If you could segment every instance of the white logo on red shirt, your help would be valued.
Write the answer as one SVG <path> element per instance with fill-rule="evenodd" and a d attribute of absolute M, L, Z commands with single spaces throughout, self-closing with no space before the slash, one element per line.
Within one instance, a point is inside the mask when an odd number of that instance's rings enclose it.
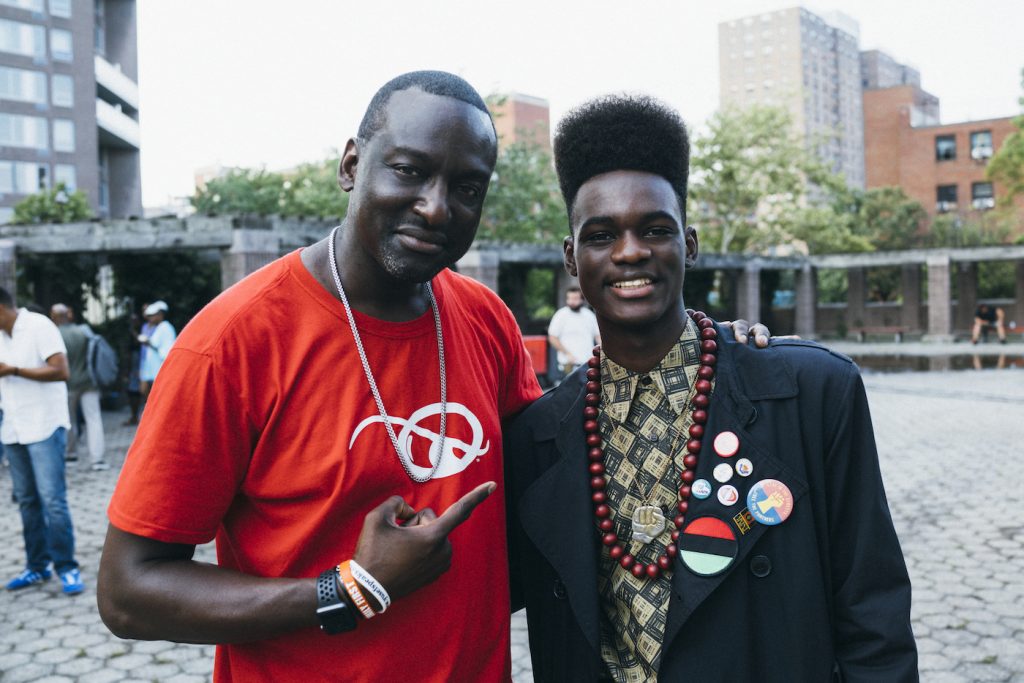
<path fill-rule="evenodd" d="M 407 420 L 403 418 L 388 415 L 388 421 L 394 426 L 402 426 L 396 435 L 400 451 L 400 456 L 416 477 L 427 477 L 437 460 L 440 435 L 419 425 L 424 419 L 441 414 L 441 403 L 433 403 L 416 410 Z M 489 450 L 489 441 L 483 443 L 483 429 L 478 418 L 463 404 L 449 402 L 447 406 L 449 424 L 451 415 L 462 415 L 471 427 L 472 441 L 471 445 L 447 433 L 444 443 L 444 458 L 431 479 L 438 479 L 461 473 L 478 457 L 485 455 Z M 423 467 L 413 463 L 410 455 L 414 435 L 430 440 L 429 455 L 430 467 Z M 350 450 L 362 431 L 371 424 L 385 422 L 379 414 L 365 418 L 355 429 L 349 444 Z M 456 450 L 462 451 L 462 456 L 456 455 Z"/>

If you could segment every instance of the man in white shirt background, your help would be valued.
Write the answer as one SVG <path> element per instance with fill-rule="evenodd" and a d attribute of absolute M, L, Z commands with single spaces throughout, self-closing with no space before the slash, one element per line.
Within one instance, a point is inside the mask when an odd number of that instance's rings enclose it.
<path fill-rule="evenodd" d="M 69 376 L 66 348 L 58 328 L 46 316 L 15 307 L 13 295 L 0 287 L 0 397 L 4 414 L 0 435 L 9 462 L 14 494 L 20 509 L 27 560 L 25 570 L 6 584 L 7 590 L 16 590 L 45 582 L 51 577 L 50 563 L 61 579 L 63 593 L 70 595 L 82 593 L 84 586 L 75 557 L 73 526 L 66 496 L 65 467 L 66 434 L 70 425 L 66 382 Z"/>
<path fill-rule="evenodd" d="M 566 290 L 566 305 L 556 312 L 549 323 L 548 332 L 549 343 L 556 349 L 559 368 L 567 376 L 577 367 L 591 357 L 595 345 L 600 343 L 598 326 L 595 315 L 584 303 L 582 293 L 579 287 L 573 286 Z"/>

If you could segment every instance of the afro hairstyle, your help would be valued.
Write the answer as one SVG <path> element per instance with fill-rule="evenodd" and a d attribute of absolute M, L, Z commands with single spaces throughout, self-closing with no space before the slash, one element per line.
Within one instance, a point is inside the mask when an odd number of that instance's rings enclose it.
<path fill-rule="evenodd" d="M 460 77 L 444 71 L 424 70 L 405 73 L 398 76 L 384 84 L 374 95 L 365 112 L 358 129 L 357 136 L 364 141 L 369 141 L 384 124 L 386 119 L 386 107 L 393 93 L 404 90 L 417 88 L 427 93 L 457 99 L 474 107 L 487 115 L 493 126 L 493 119 L 482 97 L 469 83 Z"/>
<path fill-rule="evenodd" d="M 666 178 L 679 198 L 681 210 L 685 210 L 689 162 L 689 140 L 685 125 L 677 112 L 656 99 L 641 95 L 609 95 L 589 101 L 568 112 L 559 123 L 554 140 L 554 159 L 560 186 L 570 218 L 575 198 L 581 186 L 593 177 L 616 170 L 632 170 L 648 172 Z"/>

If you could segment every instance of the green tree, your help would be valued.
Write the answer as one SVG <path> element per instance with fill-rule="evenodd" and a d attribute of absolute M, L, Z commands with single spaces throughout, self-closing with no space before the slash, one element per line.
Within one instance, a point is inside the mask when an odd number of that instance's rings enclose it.
<path fill-rule="evenodd" d="M 93 215 L 86 196 L 81 190 L 69 193 L 64 183 L 58 183 L 54 188 L 28 196 L 15 205 L 12 223 L 19 224 L 64 223 L 88 220 Z"/>
<path fill-rule="evenodd" d="M 1003 144 L 990 160 L 987 167 L 986 172 L 988 178 L 1003 185 L 1005 189 L 1001 201 L 1005 208 L 1013 205 L 1015 197 L 1024 195 L 1024 113 L 1013 120 L 1016 130 L 1004 140 Z M 1024 109 L 1024 95 L 1019 100 L 1020 105 Z M 1022 69 L 1022 88 L 1024 88 L 1024 69 Z"/>
<path fill-rule="evenodd" d="M 198 212 L 210 214 L 232 214 L 283 215 L 328 218 L 344 216 L 349 198 L 337 185 L 336 174 L 338 161 L 334 157 L 323 161 L 303 164 L 288 172 L 271 172 L 264 169 L 233 169 L 224 176 L 210 180 L 203 189 L 196 191 L 191 201 Z"/>
<path fill-rule="evenodd" d="M 137 313 L 140 305 L 163 299 L 169 304 L 168 318 L 179 331 L 199 310 L 221 292 L 219 255 L 215 252 L 161 252 L 157 253 L 111 253 L 108 258 L 114 274 L 114 294 L 118 299 L 127 301 L 130 309 Z"/>
<path fill-rule="evenodd" d="M 565 205 L 560 193 L 551 158 L 543 147 L 531 141 L 519 141 L 506 146 L 500 151 L 485 203 L 478 238 L 517 242 L 559 243 L 568 232 Z"/>
<path fill-rule="evenodd" d="M 927 213 L 920 203 L 906 195 L 900 187 L 880 187 L 857 192 L 855 231 L 866 238 L 875 249 L 889 251 L 915 248 L 920 245 L 923 239 L 921 229 L 927 218 Z"/>
<path fill-rule="evenodd" d="M 707 130 L 696 135 L 692 142 L 690 199 L 692 208 L 688 213 L 700 225 L 703 244 L 719 253 L 754 250 L 778 244 L 784 240 L 792 223 L 794 207 L 805 198 L 808 173 L 812 165 L 800 140 L 793 134 L 790 116 L 784 109 L 757 105 L 742 109 L 729 108 L 716 112 L 707 123 Z"/>

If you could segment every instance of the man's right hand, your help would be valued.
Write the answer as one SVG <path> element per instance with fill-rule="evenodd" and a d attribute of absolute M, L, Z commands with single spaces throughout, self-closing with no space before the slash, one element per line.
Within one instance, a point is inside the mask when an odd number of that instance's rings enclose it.
<path fill-rule="evenodd" d="M 451 566 L 452 549 L 448 536 L 459 525 L 466 521 L 477 506 L 496 489 L 495 482 L 488 482 L 477 487 L 453 504 L 439 517 L 429 507 L 417 512 L 399 496 L 393 496 L 367 515 L 356 547 L 354 559 L 385 588 L 393 599 L 408 594 L 434 581 Z"/>

